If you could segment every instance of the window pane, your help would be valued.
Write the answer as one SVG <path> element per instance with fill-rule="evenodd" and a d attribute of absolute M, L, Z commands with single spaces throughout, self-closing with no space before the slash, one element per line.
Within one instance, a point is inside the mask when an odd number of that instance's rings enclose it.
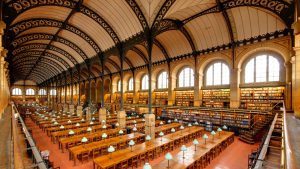
<path fill-rule="evenodd" d="M 265 55 L 260 55 L 262 56 L 257 56 L 256 59 L 256 82 L 266 82 L 267 78 L 266 80 L 267 62 L 267 56 Z"/>
<path fill-rule="evenodd" d="M 128 89 L 129 91 L 133 91 L 133 78 L 131 78 L 129 79 L 129 83 L 128 86 L 129 84 Z"/>
<path fill-rule="evenodd" d="M 149 89 L 149 80 L 148 75 L 145 75 L 142 79 L 142 88 L 141 86 L 142 90 L 146 90 Z"/>
<path fill-rule="evenodd" d="M 26 95 L 34 95 L 35 93 L 33 89 L 27 89 L 26 91 Z"/>
<path fill-rule="evenodd" d="M 119 79 L 117 86 L 117 91 L 120 92 L 121 90 L 121 81 Z"/>
<path fill-rule="evenodd" d="M 163 72 L 159 75 L 158 80 L 158 87 L 159 89 L 163 89 L 168 87 L 168 79 L 167 72 Z"/>
<path fill-rule="evenodd" d="M 22 93 L 21 89 L 17 88 L 16 88 L 12 90 L 12 95 L 22 95 Z"/>
<path fill-rule="evenodd" d="M 254 59 L 251 59 L 247 64 L 245 68 L 245 83 L 253 83 L 254 81 Z"/>
<path fill-rule="evenodd" d="M 221 63 L 216 63 L 213 65 L 213 69 L 214 73 L 213 72 L 214 80 L 214 85 L 221 85 Z"/>
<path fill-rule="evenodd" d="M 279 81 L 280 67 L 278 60 L 272 56 L 269 56 L 269 81 Z"/>
<path fill-rule="evenodd" d="M 209 67 L 206 74 L 206 85 L 213 85 L 213 65 Z"/>
<path fill-rule="evenodd" d="M 194 86 L 194 74 L 193 69 L 189 68 L 185 68 L 180 72 L 178 82 L 179 87 L 190 87 Z"/>
<path fill-rule="evenodd" d="M 228 66 L 227 65 L 223 63 L 222 66 L 222 85 L 226 85 L 229 84 L 230 75 Z"/>

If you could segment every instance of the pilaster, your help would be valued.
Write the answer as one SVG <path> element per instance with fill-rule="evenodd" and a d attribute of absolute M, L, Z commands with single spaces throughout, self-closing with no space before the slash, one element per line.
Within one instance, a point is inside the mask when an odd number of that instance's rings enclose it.
<path fill-rule="evenodd" d="M 230 108 L 239 108 L 240 104 L 240 90 L 239 86 L 240 78 L 240 69 L 238 68 L 233 68 L 232 70 L 231 68 L 230 85 Z"/>

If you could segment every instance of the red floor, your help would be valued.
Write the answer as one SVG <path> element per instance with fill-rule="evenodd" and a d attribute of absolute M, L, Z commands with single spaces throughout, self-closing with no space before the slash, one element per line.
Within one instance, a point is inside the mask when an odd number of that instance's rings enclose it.
<path fill-rule="evenodd" d="M 50 160 L 54 162 L 55 167 L 60 166 L 61 169 L 92 169 L 93 167 L 91 158 L 88 162 L 81 163 L 77 163 L 77 166 L 74 166 L 73 161 L 69 160 L 68 152 L 63 153 L 58 149 L 58 145 L 52 143 L 50 139 L 38 126 L 34 124 L 31 120 L 27 119 L 26 122 L 28 127 L 32 128 L 33 134 L 33 138 L 35 139 L 36 143 L 40 150 L 50 150 Z M 236 136 L 234 143 L 232 144 L 217 157 L 213 160 L 211 164 L 206 167 L 206 169 L 246 169 L 247 167 L 248 154 L 253 150 L 257 148 L 257 145 L 250 145 L 240 142 Z M 149 162 L 152 165 L 161 161 L 165 157 L 162 154 L 161 157 Z M 175 153 L 179 151 L 179 149 L 172 151 Z"/>

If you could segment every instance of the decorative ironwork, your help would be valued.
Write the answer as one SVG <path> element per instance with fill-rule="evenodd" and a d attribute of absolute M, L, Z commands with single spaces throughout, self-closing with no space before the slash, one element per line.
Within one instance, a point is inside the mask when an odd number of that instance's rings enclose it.
<path fill-rule="evenodd" d="M 166 60 L 167 59 L 168 61 L 169 57 L 169 56 L 167 52 L 163 46 L 158 40 L 154 39 L 153 42 L 161 51 L 163 54 Z"/>
<path fill-rule="evenodd" d="M 128 4 L 132 9 L 136 15 L 141 24 L 141 26 L 142 26 L 144 30 L 149 27 L 148 26 L 148 25 L 145 17 L 143 13 L 138 5 L 135 1 L 136 0 L 126 0 L 126 1 Z"/>
<path fill-rule="evenodd" d="M 117 70 L 121 70 L 120 66 L 115 62 L 109 58 L 108 59 L 107 57 L 106 62 L 109 63 L 114 66 Z"/>
<path fill-rule="evenodd" d="M 135 52 L 135 54 L 136 52 L 138 56 L 139 56 L 144 60 L 145 64 L 148 63 L 148 59 L 147 58 L 142 51 L 135 47 L 134 46 L 131 50 Z"/>
<path fill-rule="evenodd" d="M 160 23 L 164 18 L 165 15 L 168 11 L 172 5 L 173 5 L 176 0 L 167 0 L 163 5 L 158 13 L 158 14 L 155 19 L 153 23 L 152 28 L 154 28 L 159 27 L 161 23 Z"/>

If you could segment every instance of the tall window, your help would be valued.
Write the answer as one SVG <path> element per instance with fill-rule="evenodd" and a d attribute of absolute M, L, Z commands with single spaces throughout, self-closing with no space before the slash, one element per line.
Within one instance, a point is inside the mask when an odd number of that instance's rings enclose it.
<path fill-rule="evenodd" d="M 56 89 L 51 89 L 49 93 L 51 96 L 55 96 L 56 94 Z"/>
<path fill-rule="evenodd" d="M 157 85 L 158 89 L 163 89 L 168 88 L 168 75 L 166 71 L 162 72 L 161 72 L 158 77 L 158 80 Z"/>
<path fill-rule="evenodd" d="M 177 87 L 193 87 L 194 85 L 194 73 L 193 69 L 192 69 L 188 67 L 186 68 L 185 68 L 182 70 L 181 71 L 179 75 L 178 84 L 179 86 Z"/>
<path fill-rule="evenodd" d="M 145 90 L 149 89 L 149 76 L 148 75 L 144 75 L 142 79 L 141 88 L 143 90 Z"/>
<path fill-rule="evenodd" d="M 274 57 L 270 55 L 260 55 L 253 58 L 248 61 L 245 67 L 245 83 L 264 82 L 272 82 L 279 81 L 280 77 L 280 64 L 278 60 Z"/>
<path fill-rule="evenodd" d="M 22 95 L 22 90 L 19 88 L 14 88 L 12 91 L 12 95 Z"/>
<path fill-rule="evenodd" d="M 128 91 L 133 91 L 133 86 L 134 88 L 133 81 L 133 77 L 131 77 L 128 82 Z"/>
<path fill-rule="evenodd" d="M 224 63 L 220 62 L 218 62 L 209 66 L 206 73 L 206 84 L 207 86 L 224 85 L 228 85 L 229 83 L 229 70 L 228 66 Z"/>
<path fill-rule="evenodd" d="M 117 87 L 117 91 L 120 92 L 121 92 L 121 80 L 118 80 Z"/>
<path fill-rule="evenodd" d="M 29 88 L 30 89 L 26 89 L 26 95 L 35 95 L 35 91 L 33 89 Z"/>
<path fill-rule="evenodd" d="M 46 95 L 46 90 L 44 89 L 40 89 L 38 93 L 40 95 Z"/>

